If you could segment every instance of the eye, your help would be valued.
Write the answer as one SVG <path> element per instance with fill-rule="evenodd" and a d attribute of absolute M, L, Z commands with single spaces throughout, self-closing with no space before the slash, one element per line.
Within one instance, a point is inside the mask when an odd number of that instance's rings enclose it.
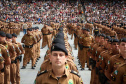
<path fill-rule="evenodd" d="M 122 46 L 125 46 L 125 44 L 122 44 Z"/>
<path fill-rule="evenodd" d="M 53 56 L 57 56 L 57 54 L 55 53 L 53 53 Z"/>
<path fill-rule="evenodd" d="M 60 53 L 62 54 L 59 54 L 60 57 L 64 56 L 64 54 Z"/>

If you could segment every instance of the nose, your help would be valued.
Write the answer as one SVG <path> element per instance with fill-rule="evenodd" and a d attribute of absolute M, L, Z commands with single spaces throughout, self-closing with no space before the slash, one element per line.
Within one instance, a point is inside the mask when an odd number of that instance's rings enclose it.
<path fill-rule="evenodd" d="M 59 57 L 61 56 L 57 55 L 57 59 L 59 59 Z"/>
<path fill-rule="evenodd" d="M 124 46 L 126 49 L 126 44 Z"/>
<path fill-rule="evenodd" d="M 118 47 L 120 45 L 117 44 L 114 46 Z"/>

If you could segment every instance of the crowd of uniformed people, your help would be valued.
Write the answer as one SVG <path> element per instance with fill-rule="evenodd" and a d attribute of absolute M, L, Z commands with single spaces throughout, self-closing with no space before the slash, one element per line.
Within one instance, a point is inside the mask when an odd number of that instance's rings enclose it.
<path fill-rule="evenodd" d="M 35 69 L 37 63 L 40 58 L 45 58 L 41 65 L 34 82 L 36 84 L 83 84 L 82 78 L 79 76 L 86 76 L 83 74 L 79 75 L 79 71 L 76 66 L 74 62 L 74 56 L 73 58 L 72 48 L 68 41 L 68 34 L 71 35 L 71 39 L 75 38 L 74 39 L 74 47 L 76 51 L 78 49 L 77 57 L 78 61 L 78 66 L 80 66 L 81 70 L 85 70 L 85 65 L 91 72 L 91 77 L 90 84 L 125 84 L 126 82 L 126 28 L 125 19 L 121 19 L 126 16 L 122 14 L 123 11 L 118 12 L 124 16 L 117 17 L 117 12 L 113 12 L 114 4 L 121 8 L 125 8 L 125 2 L 126 1 L 119 2 L 119 3 L 115 2 L 111 3 L 103 2 L 103 4 L 97 3 L 91 3 L 85 2 L 84 4 L 80 2 L 70 4 L 66 2 L 59 3 L 58 1 L 56 2 L 46 1 L 48 2 L 36 2 L 28 4 L 16 2 L 7 2 L 6 4 L 0 5 L 2 8 L 0 13 L 4 16 L 1 15 L 0 28 L 0 84 L 10 84 L 10 82 L 13 84 L 20 84 L 20 62 L 21 62 L 23 58 L 23 65 L 21 69 L 26 69 L 27 65 L 31 62 L 31 69 Z M 44 24 L 43 28 L 39 32 L 39 27 L 32 27 L 32 23 L 40 23 Z M 46 52 L 45 56 L 40 56 L 40 49 L 42 49 L 46 46 L 48 46 L 48 50 Z M 16 40 L 18 36 L 23 29 L 24 35 L 21 40 L 21 43 L 17 42 Z M 102 17 L 104 13 L 108 13 L 108 18 L 107 15 Z M 92 16 L 93 12 L 96 17 Z M 124 5 L 120 6 L 120 3 L 124 4 Z M 4 12 L 3 9 L 7 9 Z M 22 59 L 22 54 L 24 55 Z M 118 7 L 115 9 L 119 9 Z M 97 5 L 100 4 L 100 6 Z M 85 10 L 84 7 L 85 4 Z M 85 16 L 85 21 L 84 19 Z"/>

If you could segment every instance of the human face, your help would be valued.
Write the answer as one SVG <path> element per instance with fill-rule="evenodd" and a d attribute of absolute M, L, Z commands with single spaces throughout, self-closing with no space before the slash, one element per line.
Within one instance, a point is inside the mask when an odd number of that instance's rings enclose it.
<path fill-rule="evenodd" d="M 31 34 L 31 31 L 27 31 L 27 34 Z"/>
<path fill-rule="evenodd" d="M 0 36 L 0 42 L 4 42 L 5 41 L 5 37 Z"/>
<path fill-rule="evenodd" d="M 99 43 L 99 37 L 97 35 L 95 38 L 96 43 Z"/>
<path fill-rule="evenodd" d="M 50 61 L 52 62 L 52 66 L 59 68 L 64 66 L 65 63 L 67 58 L 64 52 L 60 51 L 52 51 L 51 55 L 50 56 Z"/>
<path fill-rule="evenodd" d="M 120 52 L 121 53 L 123 54 L 126 53 L 126 42 L 121 42 L 119 46 Z"/>
<path fill-rule="evenodd" d="M 12 39 L 12 41 L 16 41 L 16 38 L 18 38 L 13 36 Z"/>
<path fill-rule="evenodd" d="M 108 49 L 112 49 L 111 44 L 111 42 L 107 42 L 107 47 Z"/>
<path fill-rule="evenodd" d="M 104 42 L 104 37 L 100 36 L 100 43 L 103 44 Z"/>
<path fill-rule="evenodd" d="M 13 39 L 6 38 L 6 41 L 11 42 L 12 40 Z"/>
<path fill-rule="evenodd" d="M 115 42 L 111 44 L 111 46 L 113 51 L 118 51 L 119 49 L 119 43 L 117 42 Z"/>

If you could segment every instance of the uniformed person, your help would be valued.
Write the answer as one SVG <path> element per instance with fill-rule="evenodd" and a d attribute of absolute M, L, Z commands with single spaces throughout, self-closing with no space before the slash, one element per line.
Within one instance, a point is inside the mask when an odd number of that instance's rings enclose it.
<path fill-rule="evenodd" d="M 44 48 L 48 43 L 48 47 L 50 47 L 51 41 L 51 34 L 50 36 L 51 33 L 48 26 L 47 25 L 43 25 L 45 26 L 41 29 L 41 31 L 43 35 L 42 48 Z"/>
<path fill-rule="evenodd" d="M 88 30 L 87 28 L 86 31 L 85 36 L 82 41 L 83 43 L 83 62 L 82 60 L 83 64 L 82 62 L 83 65 L 81 70 L 84 70 L 85 64 L 86 60 L 87 62 L 87 67 L 89 67 L 89 57 L 87 53 L 88 53 L 88 50 L 93 42 L 94 42 L 94 40 L 93 36 L 89 34 L 90 32 L 89 28 Z"/>
<path fill-rule="evenodd" d="M 48 70 L 43 71 L 39 74 L 37 76 L 35 82 L 35 84 L 46 84 L 44 83 L 53 84 L 59 83 L 62 84 L 68 84 L 66 83 L 71 84 L 82 84 L 82 81 L 79 75 L 74 71 L 70 71 L 65 68 L 65 64 L 67 57 L 68 53 L 64 45 L 58 43 L 54 45 L 51 47 L 51 55 L 49 57 L 52 64 L 52 69 L 47 71 Z"/>
<path fill-rule="evenodd" d="M 10 56 L 11 60 L 10 71 L 10 76 L 11 82 L 12 84 L 16 84 L 16 67 L 17 59 L 16 58 L 18 54 L 19 56 L 20 52 L 20 51 L 17 45 L 13 43 L 12 42 L 12 35 L 10 34 L 6 34 L 6 41 L 10 43 L 12 43 L 12 44 L 14 48 L 14 52 L 16 52 L 11 55 Z"/>
<path fill-rule="evenodd" d="M 47 54 L 46 57 L 48 57 L 42 64 L 40 68 L 40 71 L 39 72 L 46 70 L 48 70 L 52 69 L 52 64 L 50 60 L 49 59 L 49 55 L 52 53 L 49 52 L 47 53 L 45 54 Z M 78 72 L 78 71 L 73 61 L 74 60 L 72 60 L 68 58 L 65 64 L 66 69 L 73 70 L 77 72 Z M 52 46 L 55 44 L 59 43 L 65 45 L 65 43 L 63 39 L 59 38 L 55 38 L 53 42 L 52 41 Z M 50 51 L 50 50 L 49 49 L 49 51 Z"/>
<path fill-rule="evenodd" d="M 7 49 L 4 45 L 0 44 L 0 84 L 5 84 L 4 81 L 4 76 L 7 74 L 4 74 L 4 66 L 10 65 L 11 63 L 10 56 Z M 0 38 L 2 36 L 1 32 L 0 34 Z"/>
<path fill-rule="evenodd" d="M 4 59 L 1 53 L 0 54 L 0 84 L 4 84 Z"/>
<path fill-rule="evenodd" d="M 10 55 L 10 57 L 14 57 L 15 56 L 14 45 L 13 47 L 12 43 L 6 41 L 6 34 L 5 33 L 1 31 L 0 34 L 0 39 L 1 37 L 0 44 L 1 44 L 5 46 L 8 50 L 7 51 Z M 10 65 L 5 65 L 4 75 L 5 73 L 4 80 L 5 78 L 4 83 L 6 84 L 10 84 Z M 11 58 L 11 64 L 13 60 L 14 62 L 15 59 L 12 60 Z"/>
<path fill-rule="evenodd" d="M 42 38 L 42 33 L 43 32 L 39 31 L 39 27 L 35 27 L 36 29 L 37 34 L 38 32 L 38 39 L 39 37 L 38 45 L 37 50 L 38 48 L 37 54 L 38 58 L 42 58 L 40 56 L 40 41 Z"/>
<path fill-rule="evenodd" d="M 90 59 L 89 63 L 92 67 L 90 68 L 92 68 L 91 73 L 91 79 L 90 84 L 96 84 L 96 81 L 94 80 L 95 78 L 95 70 L 96 64 L 95 57 L 96 49 L 98 48 L 99 44 L 99 40 L 100 34 L 95 34 L 95 42 L 91 44 L 91 46 L 89 50 L 90 54 L 89 53 Z"/>
<path fill-rule="evenodd" d="M 120 65 L 112 74 L 112 80 L 111 84 L 126 84 L 126 63 L 124 63 Z"/>
<path fill-rule="evenodd" d="M 121 64 L 126 63 L 126 38 L 122 38 L 120 41 L 119 45 L 120 53 L 111 57 L 109 61 L 108 59 L 108 67 L 106 71 L 106 74 L 105 74 L 107 78 L 111 81 L 112 81 L 112 75 L 111 77 L 112 72 L 116 70 Z"/>
<path fill-rule="evenodd" d="M 119 40 L 117 39 L 110 39 L 107 46 L 108 48 L 109 49 L 105 51 L 100 54 L 101 58 L 99 58 L 100 64 L 100 73 L 99 77 L 104 79 L 99 80 L 101 81 L 101 84 L 103 84 L 107 83 L 107 79 L 108 80 L 106 76 L 105 75 L 106 72 L 104 71 L 107 69 L 108 61 L 112 56 L 118 54 L 119 52 L 118 45 L 119 47 L 118 43 L 119 45 Z"/>
<path fill-rule="evenodd" d="M 27 59 L 31 58 L 32 62 L 32 69 L 36 69 L 34 67 L 35 62 L 34 55 L 35 57 L 34 52 L 34 48 L 33 47 L 35 43 L 36 45 L 37 41 L 34 37 L 32 33 L 32 29 L 30 28 L 27 29 L 27 34 L 24 35 L 21 41 L 21 42 L 25 44 L 25 52 L 28 52 L 24 54 L 23 63 L 22 69 L 25 69 L 27 64 L 29 60 Z"/>
<path fill-rule="evenodd" d="M 14 32 L 12 35 L 12 43 L 15 43 L 20 51 L 20 53 L 21 54 L 17 55 L 16 60 L 17 58 L 16 69 L 16 83 L 19 84 L 20 84 L 20 63 L 22 60 L 22 54 L 24 54 L 25 53 L 23 48 L 21 44 L 22 43 L 20 43 L 16 41 L 17 37 L 17 36 Z"/>

